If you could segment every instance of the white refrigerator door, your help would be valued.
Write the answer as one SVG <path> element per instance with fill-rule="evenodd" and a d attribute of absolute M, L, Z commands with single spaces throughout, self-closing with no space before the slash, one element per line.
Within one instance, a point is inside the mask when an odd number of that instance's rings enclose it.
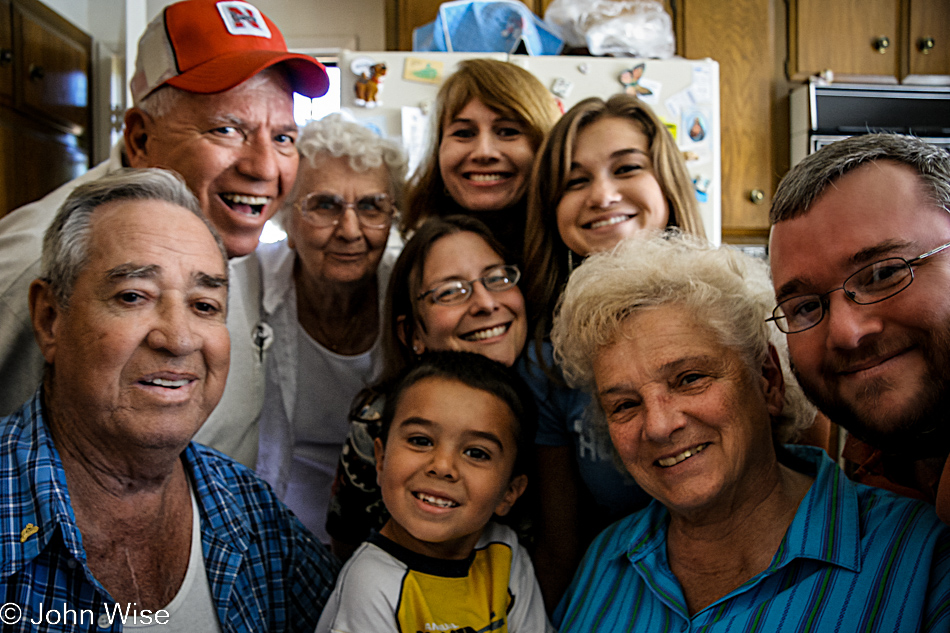
<path fill-rule="evenodd" d="M 343 51 L 341 55 L 341 106 L 351 111 L 357 119 L 385 136 L 402 140 L 410 155 L 410 169 L 414 168 L 424 152 L 429 125 L 427 114 L 445 77 L 455 71 L 459 62 L 468 58 L 487 57 L 517 64 L 532 72 L 560 101 L 565 111 L 582 99 L 594 96 L 604 98 L 625 90 L 636 94 L 654 109 L 670 130 L 687 159 L 687 167 L 693 179 L 707 236 L 717 245 L 721 238 L 721 184 L 719 110 L 719 66 L 714 60 L 650 60 L 626 58 L 509 55 L 501 53 L 455 53 Z M 386 63 L 386 68 L 375 103 L 359 104 L 356 98 L 356 84 L 361 73 L 378 63 Z"/>
<path fill-rule="evenodd" d="M 707 237 L 717 245 L 721 238 L 721 181 L 719 115 L 719 65 L 713 60 L 687 60 L 683 59 L 655 60 L 630 58 L 512 55 L 508 60 L 528 69 L 563 102 L 565 110 L 587 97 L 607 98 L 616 93 L 625 91 L 636 95 L 649 105 L 667 125 L 687 160 L 687 166 L 694 183 Z"/>

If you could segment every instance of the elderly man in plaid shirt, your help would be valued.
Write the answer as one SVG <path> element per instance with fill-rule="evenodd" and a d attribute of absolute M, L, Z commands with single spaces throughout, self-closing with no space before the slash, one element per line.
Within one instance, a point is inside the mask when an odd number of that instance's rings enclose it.
<path fill-rule="evenodd" d="M 222 396 L 229 365 L 229 338 L 227 326 L 228 268 L 224 247 L 202 215 L 199 204 L 178 176 L 160 169 L 123 170 L 74 189 L 45 235 L 41 277 L 30 286 L 30 307 L 35 336 L 48 366 L 36 395 L 14 414 L 0 421 L 0 597 L 5 598 L 0 613 L 4 631 L 119 631 L 127 624 L 150 625 L 162 631 L 312 631 L 339 571 L 337 562 L 254 473 L 226 456 L 190 441 Z"/>

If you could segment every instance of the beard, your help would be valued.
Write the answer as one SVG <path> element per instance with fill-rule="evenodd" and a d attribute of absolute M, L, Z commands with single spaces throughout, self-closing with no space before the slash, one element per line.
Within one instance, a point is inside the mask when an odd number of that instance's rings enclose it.
<path fill-rule="evenodd" d="M 820 365 L 818 377 L 814 380 L 802 374 L 792 362 L 791 368 L 806 395 L 833 422 L 842 426 L 864 442 L 888 454 L 906 456 L 916 460 L 934 457 L 946 458 L 950 450 L 950 321 L 938 330 L 914 332 L 895 344 L 878 340 L 847 353 L 838 352 Z M 841 369 L 865 359 L 885 355 L 888 350 L 906 349 L 914 346 L 922 355 L 926 369 L 919 378 L 915 393 L 906 395 L 903 406 L 898 409 L 883 406 L 883 399 L 897 387 L 884 377 L 868 379 L 854 396 L 843 394 L 838 382 Z"/>

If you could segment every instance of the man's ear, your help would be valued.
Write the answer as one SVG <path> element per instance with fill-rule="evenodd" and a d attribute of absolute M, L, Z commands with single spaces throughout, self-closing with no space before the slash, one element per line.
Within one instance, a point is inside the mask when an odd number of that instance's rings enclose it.
<path fill-rule="evenodd" d="M 521 474 L 512 478 L 508 486 L 502 499 L 495 508 L 494 514 L 498 516 L 504 516 L 508 514 L 513 506 L 516 500 L 523 494 L 526 489 L 528 481 L 527 475 Z"/>
<path fill-rule="evenodd" d="M 154 120 L 150 115 L 138 108 L 134 107 L 126 111 L 124 122 L 124 140 L 127 158 L 131 167 L 140 168 L 154 166 L 149 162 L 147 145 L 148 139 L 154 126 Z"/>
<path fill-rule="evenodd" d="M 773 345 L 769 343 L 767 356 L 762 368 L 762 378 L 763 388 L 769 414 L 773 416 L 780 415 L 784 408 L 785 384 L 779 356 L 777 351 Z"/>
<path fill-rule="evenodd" d="M 57 335 L 63 312 L 55 297 L 52 289 L 48 282 L 38 279 L 32 282 L 29 289 L 29 303 L 31 319 L 35 337 L 39 347 L 47 363 L 52 364 L 55 356 Z"/>

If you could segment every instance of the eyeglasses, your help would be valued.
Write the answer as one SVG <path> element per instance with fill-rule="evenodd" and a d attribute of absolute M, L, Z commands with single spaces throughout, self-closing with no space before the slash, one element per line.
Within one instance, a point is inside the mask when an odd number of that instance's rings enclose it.
<path fill-rule="evenodd" d="M 451 280 L 445 281 L 417 296 L 416 300 L 421 300 L 431 295 L 431 302 L 446 305 L 460 304 L 466 302 L 471 296 L 474 290 L 474 282 L 480 282 L 488 290 L 492 292 L 502 292 L 515 286 L 520 279 L 520 269 L 515 265 L 500 265 L 490 269 L 485 276 L 468 281 L 460 280 Z"/>
<path fill-rule="evenodd" d="M 325 228 L 338 225 L 346 210 L 352 208 L 356 214 L 359 222 L 364 227 L 377 229 L 386 228 L 392 220 L 395 210 L 389 195 L 382 193 L 363 197 L 354 202 L 348 202 L 339 196 L 315 192 L 307 195 L 295 205 L 300 211 L 305 220 L 318 227 Z"/>
<path fill-rule="evenodd" d="M 774 321 L 781 331 L 788 334 L 801 332 L 809 329 L 821 322 L 829 308 L 828 295 L 842 289 L 848 299 L 859 305 L 869 305 L 883 301 L 896 295 L 908 287 L 914 280 L 913 266 L 920 265 L 926 259 L 950 247 L 949 242 L 908 261 L 899 257 L 889 258 L 872 263 L 858 270 L 846 279 L 841 287 L 833 289 L 823 294 L 805 294 L 786 299 L 779 303 L 766 321 Z"/>

